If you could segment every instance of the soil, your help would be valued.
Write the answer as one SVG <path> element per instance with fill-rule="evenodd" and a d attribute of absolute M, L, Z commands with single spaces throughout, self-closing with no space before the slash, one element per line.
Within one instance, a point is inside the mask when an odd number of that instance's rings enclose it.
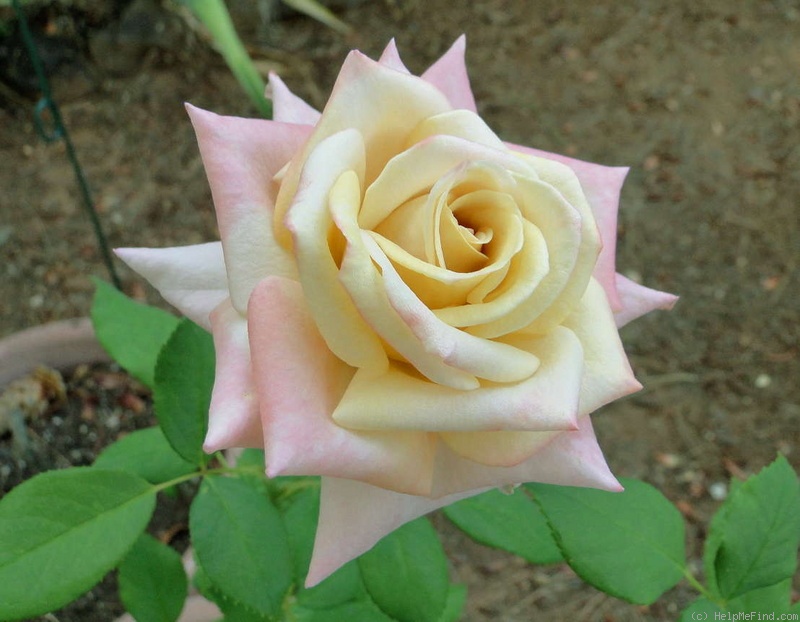
<path fill-rule="evenodd" d="M 246 1 L 229 2 L 241 32 L 261 70 L 276 69 L 293 90 L 317 107 L 322 106 L 346 52 L 355 46 L 375 58 L 392 36 L 411 70 L 421 72 L 464 31 L 468 38 L 467 62 L 481 115 L 504 139 L 631 170 L 623 192 L 617 269 L 649 286 L 677 293 L 683 298 L 671 313 L 653 313 L 623 330 L 623 341 L 645 391 L 607 407 L 594 418 L 605 454 L 617 475 L 641 478 L 659 487 L 685 513 L 690 561 L 699 568 L 703 535 L 732 478 L 755 473 L 781 453 L 800 468 L 800 275 L 800 82 L 796 79 L 800 58 L 800 4 L 795 0 L 749 2 L 742 0 L 611 2 L 480 0 L 456 5 L 448 0 L 388 0 L 340 3 L 336 13 L 353 26 L 353 36 L 343 37 L 305 18 L 286 14 L 264 21 Z M 73 53 L 51 62 L 55 95 L 90 184 L 112 246 L 171 246 L 218 239 L 210 196 L 192 131 L 181 104 L 185 101 L 225 114 L 255 114 L 223 63 L 194 28 L 170 10 L 155 16 L 167 22 L 169 37 L 108 46 L 108 37 L 119 31 L 121 3 L 110 3 L 106 13 L 84 15 L 79 28 L 60 30 L 64 22 L 54 12 L 38 19 L 39 32 L 65 36 Z M 46 144 L 37 137 L 30 115 L 33 100 L 22 81 L 4 82 L 0 112 L 0 257 L 0 336 L 48 320 L 86 315 L 92 298 L 90 276 L 106 277 L 62 142 Z M 651 607 L 630 606 L 593 591 L 563 566 L 538 567 L 467 541 L 438 517 L 456 576 L 470 587 L 465 620 L 672 621 L 695 596 L 683 583 Z M 157 295 L 119 264 L 127 293 L 160 305 Z M 81 3 L 65 3 L 64 12 L 75 16 Z"/>

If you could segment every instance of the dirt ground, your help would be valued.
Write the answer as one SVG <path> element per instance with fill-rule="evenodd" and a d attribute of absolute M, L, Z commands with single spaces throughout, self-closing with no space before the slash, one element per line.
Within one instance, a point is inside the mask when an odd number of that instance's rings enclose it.
<path fill-rule="evenodd" d="M 343 4 L 336 12 L 354 27 L 354 36 L 344 38 L 307 19 L 289 15 L 264 23 L 245 0 L 229 3 L 261 70 L 277 70 L 291 88 L 317 106 L 323 104 L 346 52 L 354 46 L 375 57 L 392 36 L 411 70 L 421 71 L 465 31 L 469 72 L 481 115 L 504 139 L 611 165 L 631 166 L 621 206 L 617 269 L 647 285 L 679 294 L 682 300 L 671 313 L 654 313 L 623 330 L 623 338 L 644 391 L 605 409 L 595 419 L 607 458 L 618 475 L 642 478 L 658 486 L 686 514 L 690 558 L 699 568 L 702 536 L 730 478 L 756 472 L 781 452 L 800 468 L 800 276 L 800 3 L 796 0 L 745 1 L 643 0 L 637 3 L 564 1 L 486 0 L 458 3 L 447 0 L 385 0 Z M 169 246 L 218 239 L 210 197 L 191 128 L 182 106 L 184 100 L 226 114 L 252 115 L 253 110 L 222 62 L 184 21 L 166 16 L 169 36 L 122 48 L 96 34 L 116 22 L 110 13 L 88 16 L 74 37 L 84 43 L 54 71 L 54 88 L 113 246 Z M 24 87 L 5 88 L 0 93 L 0 336 L 45 321 L 86 315 L 90 304 L 92 275 L 106 278 L 62 143 L 47 145 L 36 136 Z M 673 621 L 694 595 L 681 585 L 649 608 L 626 605 L 589 589 L 565 567 L 539 568 L 465 540 L 438 517 L 457 578 L 470 586 L 466 621 Z M 120 267 L 128 293 L 158 301 L 131 273 Z"/>

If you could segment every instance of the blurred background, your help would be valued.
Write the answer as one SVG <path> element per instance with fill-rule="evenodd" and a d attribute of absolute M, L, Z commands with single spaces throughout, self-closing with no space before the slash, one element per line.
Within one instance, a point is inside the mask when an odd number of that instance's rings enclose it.
<path fill-rule="evenodd" d="M 623 338 L 644 391 L 603 410 L 595 419 L 607 458 L 618 476 L 643 478 L 659 487 L 687 518 L 689 557 L 698 565 L 709 517 L 727 494 L 730 479 L 753 474 L 781 453 L 800 468 L 800 64 L 800 3 L 796 0 L 642 0 L 638 2 L 528 0 L 380 0 L 325 3 L 351 30 L 340 33 L 276 1 L 228 0 L 228 9 L 259 74 L 276 71 L 295 92 L 321 108 L 347 51 L 355 47 L 375 58 L 393 36 L 408 67 L 419 74 L 461 34 L 467 33 L 467 65 L 481 116 L 505 140 L 610 165 L 630 166 L 619 219 L 618 271 L 646 285 L 680 294 L 682 300 L 671 313 L 656 312 L 624 329 Z M 37 45 L 112 246 L 166 246 L 190 244 L 218 239 L 209 190 L 183 101 L 230 115 L 258 115 L 198 19 L 185 5 L 165 0 L 64 0 L 24 3 Z M 0 337 L 47 321 L 87 315 L 92 295 L 91 275 L 108 279 L 62 142 L 47 144 L 36 134 L 31 112 L 40 92 L 8 0 L 1 1 L 0 14 Z M 439 519 L 456 577 L 470 586 L 466 620 L 673 620 L 694 595 L 681 585 L 649 608 L 626 605 L 588 588 L 566 567 L 531 567 L 522 560 L 473 544 Z M 118 263 L 126 293 L 162 305 L 152 291 Z"/>

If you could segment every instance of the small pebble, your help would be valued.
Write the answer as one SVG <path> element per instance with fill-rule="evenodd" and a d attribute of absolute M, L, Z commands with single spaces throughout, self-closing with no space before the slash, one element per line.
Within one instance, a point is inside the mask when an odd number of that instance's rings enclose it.
<path fill-rule="evenodd" d="M 679 455 L 668 453 L 660 453 L 656 455 L 657 461 L 665 467 L 668 468 L 675 468 L 681 465 L 682 461 Z"/>
<path fill-rule="evenodd" d="M 34 294 L 29 300 L 29 306 L 32 308 L 40 308 L 44 303 L 44 296 L 41 294 Z"/>
<path fill-rule="evenodd" d="M 710 485 L 708 490 L 710 495 L 714 500 L 719 501 L 724 500 L 727 496 L 728 492 L 727 485 L 722 482 L 715 482 Z"/>
<path fill-rule="evenodd" d="M 114 414 L 109 416 L 106 420 L 105 424 L 107 428 L 114 430 L 119 428 L 120 424 L 120 419 L 118 415 Z"/>
<path fill-rule="evenodd" d="M 54 426 L 59 427 L 63 424 L 63 418 L 59 416 L 52 416 L 51 420 Z"/>
<path fill-rule="evenodd" d="M 81 424 L 78 429 L 79 429 L 80 434 L 85 435 L 87 434 L 88 430 L 88 426 L 85 424 Z"/>
<path fill-rule="evenodd" d="M 11 467 L 8 465 L 1 465 L 0 468 L 0 477 L 6 478 L 7 477 L 11 474 Z"/>
<path fill-rule="evenodd" d="M 80 449 L 74 449 L 69 452 L 69 453 L 71 460 L 75 461 L 79 461 L 82 457 L 82 453 Z"/>
<path fill-rule="evenodd" d="M 770 376 L 766 374 L 761 374 L 756 377 L 754 384 L 756 388 L 762 389 L 766 388 L 770 386 L 772 382 L 772 380 Z"/>

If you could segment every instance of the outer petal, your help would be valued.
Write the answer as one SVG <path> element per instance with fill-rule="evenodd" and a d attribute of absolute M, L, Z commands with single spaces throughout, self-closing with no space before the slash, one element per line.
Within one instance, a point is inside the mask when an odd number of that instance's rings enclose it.
<path fill-rule="evenodd" d="M 607 403 L 641 389 L 641 385 L 634 377 L 620 340 L 617 328 L 603 288 L 593 277 L 578 306 L 562 325 L 576 335 L 582 347 L 583 359 L 583 369 L 581 380 L 579 414 L 583 416 L 590 414 Z M 454 452 L 470 460 L 493 466 L 513 466 L 530 458 L 555 435 L 541 432 L 509 432 L 488 433 L 472 432 L 455 432 L 443 434 L 442 438 Z"/>
<path fill-rule="evenodd" d="M 414 431 L 354 432 L 337 426 L 330 416 L 355 371 L 332 354 L 317 330 L 307 310 L 300 285 L 293 281 L 273 277 L 263 280 L 254 291 L 249 308 L 250 342 L 264 434 L 268 475 L 324 475 L 364 481 L 381 487 L 427 495 L 430 490 L 435 441 L 429 434 Z"/>
<path fill-rule="evenodd" d="M 274 241 L 272 216 L 276 189 L 273 185 L 273 177 L 301 147 L 311 132 L 309 127 L 262 120 L 221 116 L 187 105 L 197 136 L 198 142 L 214 200 L 224 252 L 233 307 L 241 313 L 246 311 L 248 298 L 255 284 L 264 277 L 274 275 L 296 279 L 296 271 L 291 256 Z"/>
<path fill-rule="evenodd" d="M 362 372 L 357 372 L 334 413 L 334 419 L 342 425 L 358 429 L 406 429 L 440 431 L 536 430 L 545 431 L 575 429 L 583 355 L 579 341 L 571 331 L 559 327 L 547 336 L 539 338 L 516 336 L 507 340 L 512 346 L 531 352 L 541 361 L 541 366 L 530 378 L 514 384 L 486 383 L 479 388 L 467 392 L 431 383 L 394 363 L 384 375 L 378 377 Z"/>
<path fill-rule="evenodd" d="M 582 344 L 584 355 L 584 370 L 581 387 L 580 414 L 587 415 L 608 403 L 641 389 L 641 385 L 635 378 L 619 337 L 618 331 L 604 289 L 593 277 L 579 305 L 563 324 L 574 331 Z"/>
<path fill-rule="evenodd" d="M 237 447 L 263 448 L 263 438 L 255 386 L 253 380 L 246 319 L 232 307 L 230 299 L 225 299 L 210 315 L 216 355 L 216 374 L 209 412 L 208 430 L 204 444 L 204 450 L 209 453 L 222 449 Z"/>
<path fill-rule="evenodd" d="M 678 300 L 677 296 L 645 287 L 619 274 L 616 274 L 616 283 L 623 308 L 615 314 L 616 326 L 621 327 L 643 315 L 656 309 L 670 310 Z"/>
<path fill-rule="evenodd" d="M 581 419 L 579 431 L 560 433 L 527 462 L 511 468 L 486 467 L 461 458 L 441 447 L 437 454 L 434 498 L 401 494 L 354 481 L 323 477 L 319 520 L 312 561 L 305 585 L 314 586 L 344 564 L 367 551 L 384 536 L 407 522 L 441 507 L 485 491 L 490 488 L 532 481 L 555 484 L 591 487 L 620 492 L 622 488 L 609 471 L 595 438 L 590 419 Z"/>
<path fill-rule="evenodd" d="M 320 512 L 312 559 L 306 581 L 306 587 L 314 586 L 347 562 L 366 552 L 383 537 L 409 521 L 456 501 L 484 492 L 485 489 L 471 490 L 464 493 L 433 499 L 427 497 L 402 494 L 351 480 L 322 477 Z"/>
<path fill-rule="evenodd" d="M 477 110 L 474 97 L 470 85 L 465 62 L 466 37 L 462 34 L 442 57 L 435 62 L 429 69 L 422 74 L 422 78 L 437 87 L 441 92 L 445 94 L 454 108 L 464 108 L 476 112 Z"/>
<path fill-rule="evenodd" d="M 266 96 L 273 101 L 273 120 L 279 122 L 314 126 L 321 116 L 319 112 L 293 93 L 289 89 L 276 73 L 272 72 L 269 75 L 269 83 L 267 87 Z"/>
<path fill-rule="evenodd" d="M 510 148 L 523 153 L 556 161 L 567 165 L 575 172 L 592 210 L 599 229 L 603 247 L 597 260 L 594 275 L 603 286 L 614 311 L 618 311 L 622 307 L 616 288 L 615 275 L 615 258 L 617 231 L 617 217 L 621 188 L 629 169 L 625 167 L 609 167 L 535 149 L 508 143 Z"/>
<path fill-rule="evenodd" d="M 509 467 L 499 467 L 485 466 L 459 456 L 443 445 L 438 447 L 432 496 L 450 495 L 483 487 L 497 487 L 524 482 L 535 482 L 596 488 L 619 492 L 622 488 L 609 470 L 596 439 L 590 417 L 581 417 L 577 430 L 554 434 L 541 433 L 543 442 L 537 452 L 523 463 Z"/>
<path fill-rule="evenodd" d="M 401 60 L 394 38 L 392 38 L 384 50 L 379 60 L 380 63 L 388 67 L 407 74 L 410 74 L 410 72 Z"/>
<path fill-rule="evenodd" d="M 210 330 L 209 314 L 229 295 L 222 245 L 217 242 L 189 246 L 158 249 L 140 248 L 121 248 L 114 251 L 125 263 L 151 283 L 169 303 L 173 305 L 194 322 Z"/>

